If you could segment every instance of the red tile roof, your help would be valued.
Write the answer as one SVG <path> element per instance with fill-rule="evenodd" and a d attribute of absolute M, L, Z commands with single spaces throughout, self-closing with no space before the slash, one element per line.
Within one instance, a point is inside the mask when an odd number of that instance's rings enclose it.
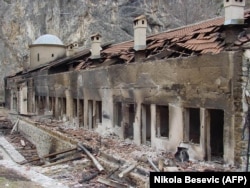
<path fill-rule="evenodd" d="M 146 52 L 149 58 L 150 57 L 159 53 L 165 49 L 174 53 L 179 55 L 184 54 L 201 54 L 210 53 L 215 54 L 220 52 L 225 49 L 225 45 L 224 38 L 221 34 L 224 29 L 224 17 L 219 17 L 213 19 L 190 25 L 167 31 L 157 34 L 152 35 L 147 37 L 147 45 Z M 117 56 L 124 60 L 131 58 L 131 52 L 133 52 L 133 46 L 134 42 L 133 41 L 129 41 L 113 45 L 106 49 L 102 51 L 103 57 Z M 250 41 L 250 36 L 249 34 L 240 38 L 235 43 L 235 45 L 240 45 L 246 42 Z M 250 10 L 245 10 L 245 20 L 250 19 Z M 169 56 L 164 58 L 172 57 L 172 53 L 165 53 Z"/>

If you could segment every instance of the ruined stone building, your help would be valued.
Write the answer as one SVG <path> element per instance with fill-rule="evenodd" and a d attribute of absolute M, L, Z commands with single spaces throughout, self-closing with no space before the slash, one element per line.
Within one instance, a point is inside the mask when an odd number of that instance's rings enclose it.
<path fill-rule="evenodd" d="M 190 159 L 211 161 L 221 159 L 225 164 L 238 166 L 245 170 L 249 160 L 249 136 L 247 120 L 250 106 L 250 85 L 249 81 L 250 73 L 250 10 L 244 10 L 245 0 L 224 0 L 225 12 L 225 17 L 220 17 L 153 35 L 147 37 L 147 17 L 142 15 L 134 19 L 134 40 L 116 44 L 103 44 L 101 32 L 91 35 L 92 44 L 90 49 L 81 49 L 77 43 L 66 45 L 56 36 L 48 34 L 42 35 L 30 45 L 30 65 L 24 70 L 5 78 L 5 99 L 6 107 L 21 115 L 42 115 L 51 113 L 55 119 L 66 119 L 77 128 L 91 129 L 103 134 L 110 133 L 118 135 L 121 139 L 132 139 L 137 145 L 146 144 L 157 150 L 175 152 L 177 147 L 184 144 L 188 149 Z"/>

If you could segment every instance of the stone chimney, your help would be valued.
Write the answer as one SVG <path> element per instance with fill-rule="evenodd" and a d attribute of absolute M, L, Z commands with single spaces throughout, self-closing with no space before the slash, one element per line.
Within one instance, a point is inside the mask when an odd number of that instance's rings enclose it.
<path fill-rule="evenodd" d="M 143 15 L 140 16 L 134 19 L 134 50 L 138 51 L 146 49 L 146 36 L 147 22 L 146 17 Z"/>
<path fill-rule="evenodd" d="M 71 56 L 78 52 L 78 43 L 76 42 L 74 42 L 72 43 L 68 45 L 67 44 L 66 56 Z"/>
<path fill-rule="evenodd" d="M 224 25 L 235 25 L 244 24 L 244 13 L 245 1 L 247 0 L 224 0 L 225 16 L 225 20 Z"/>
<path fill-rule="evenodd" d="M 101 44 L 101 38 L 102 36 L 98 33 L 91 36 L 91 59 L 97 59 L 101 57 L 100 55 L 101 49 L 102 51 Z"/>

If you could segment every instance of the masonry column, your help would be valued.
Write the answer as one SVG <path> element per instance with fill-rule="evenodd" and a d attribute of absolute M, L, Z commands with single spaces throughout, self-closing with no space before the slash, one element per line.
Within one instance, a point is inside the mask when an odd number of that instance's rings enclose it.
<path fill-rule="evenodd" d="M 17 87 L 17 94 L 16 92 L 17 98 L 17 112 L 20 113 L 21 108 L 20 99 L 21 101 L 20 87 Z"/>
<path fill-rule="evenodd" d="M 155 146 L 156 131 L 156 104 L 151 104 L 150 109 L 151 107 L 151 144 L 154 148 L 155 147 L 154 144 Z"/>
<path fill-rule="evenodd" d="M 88 100 L 88 128 L 91 130 L 93 127 L 93 102 L 90 100 Z"/>
<path fill-rule="evenodd" d="M 34 109 L 35 100 L 33 88 L 33 80 L 31 79 L 29 79 L 27 85 L 28 85 L 28 89 L 27 96 L 28 94 L 27 98 L 28 97 L 27 101 L 28 111 L 27 109 L 28 113 L 32 113 L 34 112 L 33 108 Z"/>
<path fill-rule="evenodd" d="M 14 96 L 15 92 L 11 89 L 10 91 L 11 95 L 10 100 L 11 98 L 10 103 L 10 110 L 13 111 L 14 111 Z"/>
<path fill-rule="evenodd" d="M 59 117 L 60 112 L 60 108 L 59 105 L 60 107 L 59 102 L 59 98 L 57 97 L 55 97 L 55 118 L 58 119 Z"/>
<path fill-rule="evenodd" d="M 135 117 L 134 128 L 133 126 L 134 132 L 133 130 L 134 134 L 134 142 L 138 145 L 142 144 L 141 143 L 141 103 L 137 103 L 136 113 Z"/>
<path fill-rule="evenodd" d="M 84 98 L 84 103 L 83 107 L 84 111 L 83 109 L 84 121 L 84 126 L 87 130 L 88 128 L 88 100 Z"/>
<path fill-rule="evenodd" d="M 200 144 L 202 148 L 203 158 L 205 158 L 206 154 L 206 134 L 205 130 L 206 124 L 205 125 L 206 121 L 206 116 L 207 114 L 205 108 L 200 108 L 200 118 L 201 116 L 200 125 Z"/>
<path fill-rule="evenodd" d="M 66 97 L 66 116 L 70 119 L 68 120 L 72 120 L 73 116 L 73 99 L 69 90 L 68 89 L 64 92 L 67 92 L 65 93 Z"/>
<path fill-rule="evenodd" d="M 79 122 L 80 118 L 79 120 L 80 114 L 80 101 L 78 97 L 77 96 L 77 100 L 76 105 L 77 105 L 76 110 L 76 118 L 77 120 L 76 125 L 78 129 L 80 126 L 80 120 Z"/>
<path fill-rule="evenodd" d="M 142 128 L 141 126 L 142 132 L 141 130 L 142 134 L 141 132 L 142 135 L 141 137 L 142 139 L 142 143 L 145 144 L 146 144 L 146 132 L 147 128 L 146 123 L 146 109 L 145 105 L 141 105 L 142 110 L 140 111 L 142 111 L 141 114 L 142 112 L 141 116 Z"/>
<path fill-rule="evenodd" d="M 36 105 L 35 92 L 34 82 L 32 78 L 32 87 L 31 85 L 32 89 L 32 105 L 31 109 L 32 107 L 31 112 L 34 113 L 35 113 Z"/>
<path fill-rule="evenodd" d="M 249 119 L 250 109 L 250 105 L 248 101 L 249 101 L 250 97 L 250 88 L 249 84 L 246 84 L 249 82 L 250 58 L 250 41 L 243 45 L 246 50 L 245 50 L 243 58 L 243 63 L 242 67 L 243 75 L 241 79 L 244 80 L 245 83 L 243 83 L 243 88 L 246 87 L 243 95 L 241 96 L 244 96 L 242 101 L 244 101 L 242 108 L 243 108 L 244 114 L 242 119 L 243 121 L 247 119 Z M 250 172 L 250 128 L 249 121 L 247 125 L 246 122 L 242 122 L 243 130 L 241 134 L 245 135 L 244 136 L 244 139 L 242 139 L 242 143 L 241 147 L 244 148 L 244 153 L 246 154 L 245 156 L 241 156 L 242 164 L 242 169 L 245 171 Z M 236 137 L 240 136 L 240 132 L 235 134 L 235 137 L 238 136 Z M 241 124 L 237 122 L 237 126 Z M 241 154 L 243 153 L 242 151 Z"/>
<path fill-rule="evenodd" d="M 205 134 L 206 140 L 205 144 L 206 152 L 205 150 L 206 154 L 206 160 L 210 161 L 211 159 L 211 150 L 210 141 L 211 143 L 210 138 L 211 138 L 210 131 L 210 116 L 208 110 L 205 110 L 205 118 L 206 116 L 205 123 Z"/>

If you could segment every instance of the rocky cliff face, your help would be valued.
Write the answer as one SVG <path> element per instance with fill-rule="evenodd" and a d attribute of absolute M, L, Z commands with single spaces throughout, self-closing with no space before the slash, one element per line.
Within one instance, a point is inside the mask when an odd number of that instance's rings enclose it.
<path fill-rule="evenodd" d="M 6 0 L 0 0 L 0 26 L 0 90 L 3 89 L 3 78 L 16 72 L 23 69 L 24 64 L 29 61 L 29 45 L 37 38 L 41 35 L 49 33 L 57 36 L 66 44 L 76 41 L 82 46 L 89 47 L 89 39 L 90 35 L 99 32 L 103 37 L 103 42 L 108 42 L 110 41 L 119 42 L 133 39 L 133 19 L 142 14 L 146 14 L 148 21 L 148 35 L 160 32 L 169 29 L 197 22 L 206 19 L 212 18 L 223 14 L 223 1 L 221 0 L 163 0 L 70 0 Z"/>

